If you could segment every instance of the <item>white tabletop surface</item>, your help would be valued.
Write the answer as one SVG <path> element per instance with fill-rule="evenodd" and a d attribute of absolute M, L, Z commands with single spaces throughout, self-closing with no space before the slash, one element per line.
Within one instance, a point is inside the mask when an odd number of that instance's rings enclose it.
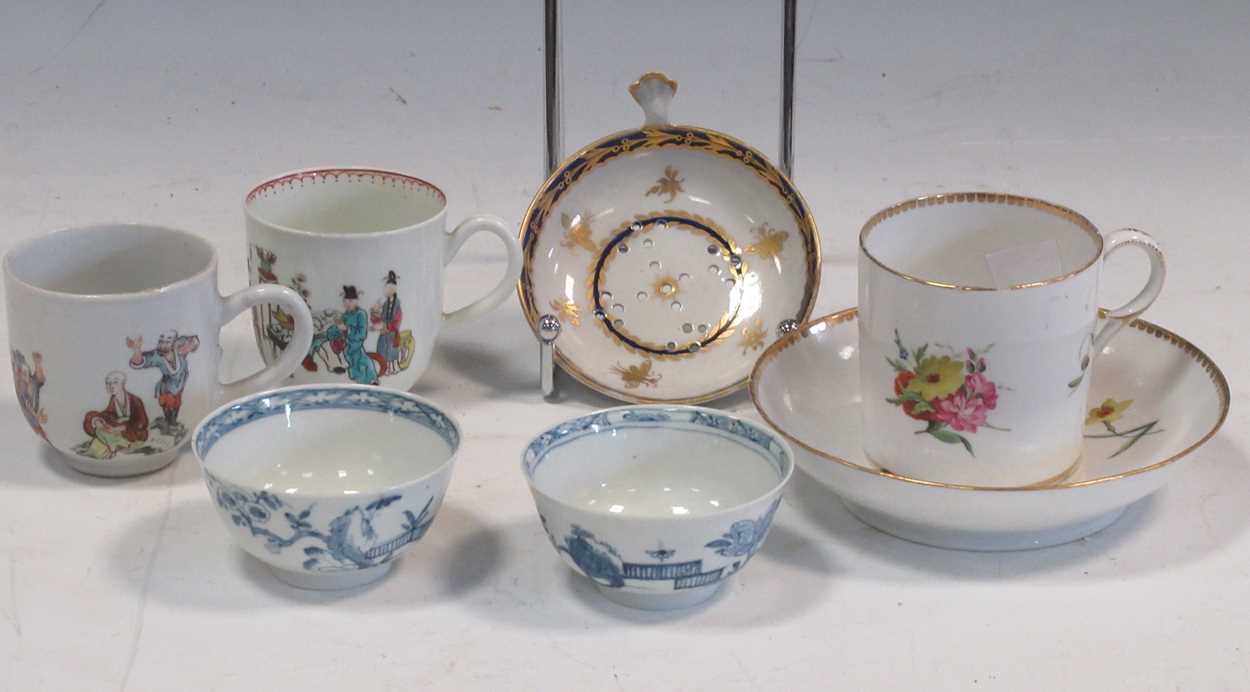
<path fill-rule="evenodd" d="M 1098 535 L 1061 547 L 1014 554 L 965 554 L 908 544 L 857 523 L 829 494 L 796 477 L 762 553 L 707 606 L 676 614 L 638 613 L 609 604 L 558 560 L 542 532 L 517 464 L 522 445 L 544 425 L 614 403 L 563 377 L 561 402 L 545 404 L 536 392 L 537 348 L 514 300 L 476 324 L 446 330 L 418 391 L 457 413 L 468 433 L 446 502 L 431 531 L 372 589 L 326 594 L 288 589 L 229 542 L 188 452 L 160 473 L 126 480 L 99 480 L 74 473 L 28 431 L 13 397 L 4 395 L 0 427 L 0 690 L 35 690 L 796 689 L 1250 689 L 1250 469 L 1247 465 L 1250 134 L 1250 4 L 1027 2 L 1009 11 L 974 1 L 850 10 L 808 0 L 800 8 L 796 182 L 810 201 L 824 240 L 824 278 L 817 315 L 853 304 L 855 232 L 871 212 L 907 196 L 962 189 L 1013 191 L 1051 199 L 1082 211 L 1104 230 L 1131 223 L 1158 235 L 1169 255 L 1168 284 L 1148 317 L 1190 339 L 1222 365 L 1235 391 L 1232 412 L 1221 434 L 1185 461 L 1174 482 Z M 0 246 L 65 226 L 113 219 L 186 227 L 215 241 L 222 255 L 222 290 L 245 285 L 241 196 L 260 177 L 307 165 L 362 163 L 411 171 L 447 189 L 452 220 L 482 210 L 517 223 L 541 178 L 541 20 L 538 2 L 206 2 L 142 0 L 11 0 L 0 4 Z M 770 2 L 578 2 L 566 12 L 567 142 L 572 146 L 640 121 L 624 87 L 645 69 L 662 68 L 681 83 L 673 119 L 730 131 L 774 153 L 780 12 Z M 448 302 L 465 302 L 500 269 L 501 249 L 478 238 L 448 272 Z M 240 318 L 224 331 L 227 376 L 242 375 L 260 363 L 247 322 Z M 1107 272 L 1106 303 L 1123 299 L 1144 274 L 1141 258 L 1124 252 Z M 748 397 L 738 393 L 717 405 L 753 415 Z"/>

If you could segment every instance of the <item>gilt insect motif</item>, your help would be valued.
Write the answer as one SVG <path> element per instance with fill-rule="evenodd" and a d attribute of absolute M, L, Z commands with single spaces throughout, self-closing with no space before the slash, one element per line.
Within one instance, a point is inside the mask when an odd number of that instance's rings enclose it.
<path fill-rule="evenodd" d="M 652 361 L 648 359 L 637 365 L 623 366 L 619 363 L 612 367 L 612 371 L 621 377 L 626 389 L 635 389 L 643 385 L 650 387 L 656 386 L 663 376 L 659 374 L 652 374 Z"/>
<path fill-rule="evenodd" d="M 653 195 L 662 196 L 667 195 L 669 199 L 663 200 L 667 203 L 672 203 L 678 193 L 684 192 L 683 186 L 684 178 L 679 178 L 679 172 L 674 166 L 665 166 L 664 175 L 657 179 L 656 183 L 648 189 L 644 196 L 649 196 Z"/>
<path fill-rule="evenodd" d="M 562 225 L 565 229 L 565 236 L 560 242 L 561 246 L 569 249 L 582 248 L 593 254 L 597 252 L 597 248 L 591 237 L 593 231 L 590 225 L 592 215 L 588 211 L 572 216 L 562 212 L 561 219 Z"/>
<path fill-rule="evenodd" d="M 745 249 L 746 254 L 754 255 L 764 259 L 774 259 L 781 254 L 789 234 L 788 232 L 774 229 L 765 222 L 752 229 L 752 234 L 756 237 L 756 241 Z"/>

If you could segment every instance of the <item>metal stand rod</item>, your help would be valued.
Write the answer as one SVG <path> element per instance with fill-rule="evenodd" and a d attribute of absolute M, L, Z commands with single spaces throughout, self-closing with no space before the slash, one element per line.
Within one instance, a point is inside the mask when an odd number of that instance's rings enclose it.
<path fill-rule="evenodd" d="M 781 171 L 789 178 L 793 179 L 793 115 L 795 68 L 795 53 L 797 0 L 783 0 L 782 65 L 780 104 L 780 138 L 778 158 Z"/>
<path fill-rule="evenodd" d="M 545 123 L 546 141 L 545 160 L 547 176 L 554 172 L 562 160 L 561 102 L 560 97 L 561 85 L 559 35 L 559 0 L 545 0 Z"/>

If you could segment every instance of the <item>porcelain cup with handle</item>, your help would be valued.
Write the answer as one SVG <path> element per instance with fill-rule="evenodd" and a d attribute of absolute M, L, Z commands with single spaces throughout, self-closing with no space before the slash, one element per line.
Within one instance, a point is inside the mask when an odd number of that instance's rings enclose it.
<path fill-rule="evenodd" d="M 306 349 L 312 338 L 312 317 L 298 293 L 278 285 L 254 286 L 222 298 L 217 289 L 217 253 L 211 244 L 192 233 L 155 226 L 114 224 L 66 229 L 26 241 L 13 248 L 4 258 L 8 330 L 14 382 L 20 409 L 32 428 L 81 472 L 103 476 L 126 476 L 155 471 L 175 459 L 196 423 L 221 403 L 281 383 L 300 363 L 295 354 L 277 360 L 256 374 L 229 384 L 219 382 L 219 329 L 253 304 L 278 304 L 291 318 L 291 342 Z"/>
<path fill-rule="evenodd" d="M 859 292 L 862 404 L 865 453 L 879 467 L 903 476 L 949 484 L 1005 487 L 1043 484 L 1065 478 L 1079 460 L 1089 406 L 1116 406 L 1117 402 L 1087 402 L 1088 369 L 1124 324 L 1141 314 L 1159 296 L 1165 273 L 1163 253 L 1149 234 L 1126 228 L 1103 236 L 1085 217 L 1060 205 L 1015 195 L 977 192 L 933 195 L 904 202 L 873 215 L 860 234 Z M 1100 328 L 1098 294 L 1101 268 L 1107 256 L 1129 246 L 1144 250 L 1150 261 L 1150 276 L 1134 299 L 1109 313 Z"/>
<path fill-rule="evenodd" d="M 513 233 L 498 217 L 472 216 L 446 232 L 446 195 L 436 186 L 412 175 L 368 168 L 318 168 L 286 174 L 257 185 L 245 198 L 250 282 L 255 285 L 282 284 L 300 293 L 311 309 L 314 322 L 313 342 L 300 354 L 301 366 L 293 377 L 297 383 L 355 382 L 408 390 L 427 368 L 437 335 L 442 325 L 476 319 L 510 296 L 521 269 L 521 254 Z M 504 275 L 482 299 L 447 314 L 443 309 L 444 268 L 468 238 L 483 230 L 500 238 L 509 254 Z M 255 307 L 253 314 L 257 341 L 266 362 L 273 362 L 290 349 L 291 321 L 279 305 Z"/>

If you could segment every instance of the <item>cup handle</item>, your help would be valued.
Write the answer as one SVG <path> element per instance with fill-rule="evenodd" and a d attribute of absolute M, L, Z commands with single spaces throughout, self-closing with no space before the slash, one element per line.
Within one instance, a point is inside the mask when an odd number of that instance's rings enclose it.
<path fill-rule="evenodd" d="M 259 284 L 239 291 L 221 300 L 221 311 L 220 324 L 224 325 L 246 310 L 258 304 L 276 304 L 294 317 L 294 334 L 276 362 L 247 377 L 221 385 L 221 395 L 224 401 L 229 401 L 257 391 L 280 385 L 299 365 L 308 352 L 313 339 L 313 325 L 311 313 L 303 298 L 292 289 L 274 284 Z"/>
<path fill-rule="evenodd" d="M 514 235 L 502 219 L 488 215 L 477 215 L 465 219 L 450 233 L 444 256 L 444 265 L 449 264 L 469 237 L 481 231 L 487 231 L 499 237 L 508 252 L 508 265 L 504 275 L 496 286 L 482 298 L 452 312 L 443 314 L 444 324 L 453 324 L 473 319 L 493 309 L 508 297 L 520 275 L 522 260 L 520 248 Z"/>
<path fill-rule="evenodd" d="M 1113 253 L 1124 247 L 1135 246 L 1145 251 L 1150 261 L 1150 275 L 1143 289 L 1132 299 L 1118 308 L 1106 313 L 1107 322 L 1096 335 L 1093 342 L 1092 354 L 1096 358 L 1116 334 L 1129 322 L 1139 316 L 1153 303 L 1160 293 L 1166 273 L 1166 267 L 1163 253 L 1155 239 L 1145 232 L 1130 228 L 1115 230 L 1107 236 L 1107 247 L 1102 260 L 1104 264 Z"/>

